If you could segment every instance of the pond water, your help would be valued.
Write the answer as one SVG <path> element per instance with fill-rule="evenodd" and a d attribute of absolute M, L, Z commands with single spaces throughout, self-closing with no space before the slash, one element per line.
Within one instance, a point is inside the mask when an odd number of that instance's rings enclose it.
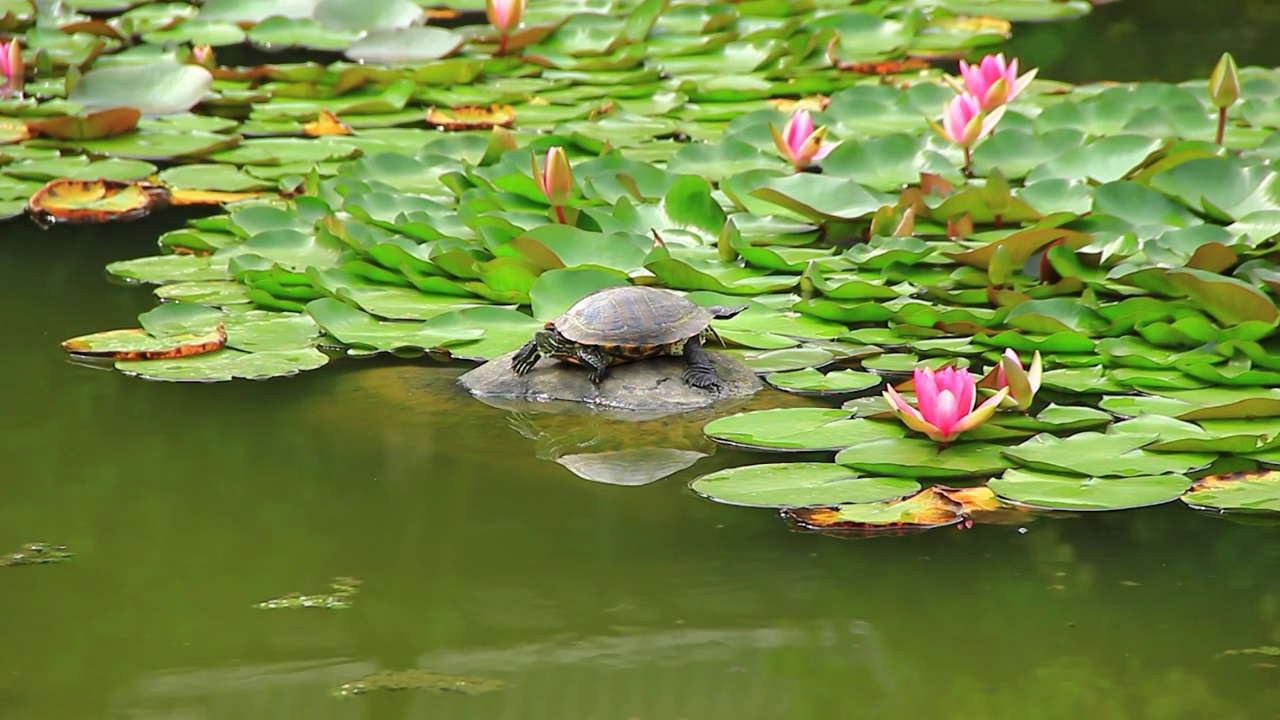
<path fill-rule="evenodd" d="M 1273 527 L 1242 525 L 1172 506 L 860 541 L 794 533 L 770 512 L 718 506 L 692 496 L 685 483 L 704 472 L 758 461 L 759 455 L 691 443 L 701 421 L 637 426 L 513 415 L 465 397 L 452 382 L 463 369 L 423 361 L 346 363 L 286 380 L 198 385 L 150 383 L 70 364 L 56 344 L 65 337 L 125 325 L 155 304 L 148 290 L 104 281 L 106 262 L 150 253 L 156 236 L 182 222 L 173 217 L 127 225 L 42 232 L 22 221 L 6 223 L 0 236 L 0 321 L 5 337 L 0 553 L 37 540 L 66 544 L 77 556 L 65 565 L 0 568 L 0 718 L 545 718 L 581 720 L 860 717 L 889 718 L 1280 718 L 1280 659 L 1263 651 L 1280 644 L 1280 550 Z M 582 479 L 556 456 L 647 445 L 708 454 L 691 467 L 652 485 L 625 487 Z M 334 688 L 375 672 L 413 668 L 506 683 L 490 693 L 381 692 L 336 699 Z M 1131 2 L 1102 8 L 1090 21 L 1029 29 L 1019 43 L 1065 43 L 1126 22 L 1145 38 L 1144 12 L 1167 3 Z M 292 592 L 321 593 L 335 575 L 363 580 L 348 610 L 261 610 L 253 604 Z M 1111 57 L 1105 77 L 1162 76 L 1142 45 L 1129 45 L 1131 65 Z M 1172 80 L 1202 73 L 1224 47 L 1197 47 L 1166 68 Z M 1262 44 L 1238 53 L 1241 63 L 1280 63 Z M 1186 50 L 1197 16 L 1166 40 Z M 1045 76 L 1086 80 L 1069 72 L 1045 59 Z M 1263 17 L 1234 19 L 1252 38 Z M 1270 3 L 1213 3 L 1261 10 Z"/>

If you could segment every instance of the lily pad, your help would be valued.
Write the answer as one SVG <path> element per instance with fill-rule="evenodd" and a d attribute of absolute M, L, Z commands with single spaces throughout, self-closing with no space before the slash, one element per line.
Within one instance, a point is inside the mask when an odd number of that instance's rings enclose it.
<path fill-rule="evenodd" d="M 1189 492 L 1182 496 L 1182 501 L 1192 508 L 1225 512 L 1265 512 L 1280 513 L 1280 471 L 1271 470 L 1241 472 L 1222 475 L 1212 475 L 1199 478 Z"/>
<path fill-rule="evenodd" d="M 1179 497 L 1191 486 L 1191 480 L 1180 474 L 1100 478 L 1074 475 L 1064 475 L 1016 469 L 1009 469 L 1001 477 L 990 480 L 987 486 L 1004 500 L 1036 509 L 1087 511 L 1129 509 L 1167 503 Z"/>
<path fill-rule="evenodd" d="M 920 490 L 920 484 L 909 479 L 860 477 L 841 465 L 803 462 L 754 465 L 733 468 L 705 475 L 690 482 L 690 489 L 708 499 L 727 504 L 754 507 L 801 507 L 876 502 L 904 497 Z"/>
<path fill-rule="evenodd" d="M 847 411 L 824 408 L 778 408 L 729 416 L 712 421 L 704 427 L 704 433 L 714 441 L 739 447 L 780 452 L 833 451 L 876 438 L 900 437 L 906 433 L 900 424 L 852 418 Z"/>

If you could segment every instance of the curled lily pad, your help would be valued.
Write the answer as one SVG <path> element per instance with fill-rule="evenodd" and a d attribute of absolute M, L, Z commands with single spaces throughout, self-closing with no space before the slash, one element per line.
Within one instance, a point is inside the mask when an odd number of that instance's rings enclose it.
<path fill-rule="evenodd" d="M 192 356 L 217 351 L 226 345 L 227 335 L 224 324 L 218 323 L 212 331 L 203 333 L 188 333 L 158 337 L 152 335 L 144 329 L 126 329 L 102 332 L 69 339 L 62 343 L 63 350 L 73 355 L 93 357 L 107 357 L 123 360 L 144 360 L 167 359 Z"/>
<path fill-rule="evenodd" d="M 199 102 L 210 89 L 213 79 L 209 71 L 198 65 L 170 62 L 138 63 L 95 68 L 84 74 L 68 96 L 68 100 L 87 108 L 99 109 L 112 108 L 134 108 L 145 116 L 160 115 L 185 111 Z"/>
<path fill-rule="evenodd" d="M 77 140 L 101 138 L 120 134 L 131 131 L 137 126 L 142 114 L 137 108 L 127 107 L 118 107 L 84 114 L 27 120 L 26 124 L 32 135 L 67 140 Z"/>
<path fill-rule="evenodd" d="M 1197 479 L 1189 492 L 1182 496 L 1182 501 L 1192 508 L 1225 512 L 1267 512 L 1280 513 L 1280 470 L 1259 470 L 1207 476 Z"/>
<path fill-rule="evenodd" d="M 875 503 L 849 504 L 830 507 L 783 509 L 783 517 L 805 529 L 820 531 L 835 531 L 841 534 L 894 534 L 904 531 L 923 530 L 957 524 L 964 519 L 961 505 L 933 488 L 926 488 L 906 499 Z"/>
<path fill-rule="evenodd" d="M 167 199 L 164 190 L 140 183 L 108 180 L 52 180 L 35 192 L 28 202 L 28 211 L 37 222 L 43 225 L 67 223 L 96 223 L 131 220 L 146 216 L 156 203 Z"/>
<path fill-rule="evenodd" d="M 920 490 L 920 484 L 909 479 L 860 477 L 845 467 L 830 463 L 801 462 L 754 465 L 732 468 L 705 475 L 691 482 L 690 487 L 694 492 L 708 499 L 727 504 L 755 507 L 800 507 L 875 502 L 904 497 Z"/>
<path fill-rule="evenodd" d="M 1000 477 L 990 480 L 987 486 L 1003 499 L 1023 506 L 1041 509 L 1086 511 L 1128 509 L 1165 503 L 1180 497 L 1191 485 L 1190 479 L 1180 474 L 1147 475 L 1103 478 L 1077 475 L 1066 475 L 1011 468 Z"/>
<path fill-rule="evenodd" d="M 832 451 L 877 438 L 899 437 L 906 433 L 900 424 L 851 418 L 851 414 L 843 410 L 823 408 L 781 408 L 737 414 L 714 420 L 704 427 L 705 434 L 714 441 L 735 446 L 779 452 Z"/>
<path fill-rule="evenodd" d="M 448 109 L 430 108 L 426 116 L 427 123 L 448 131 L 492 129 L 496 127 L 510 127 L 514 124 L 516 117 L 515 109 L 510 105 L 493 104 L 487 107 L 477 106 L 461 106 Z"/>

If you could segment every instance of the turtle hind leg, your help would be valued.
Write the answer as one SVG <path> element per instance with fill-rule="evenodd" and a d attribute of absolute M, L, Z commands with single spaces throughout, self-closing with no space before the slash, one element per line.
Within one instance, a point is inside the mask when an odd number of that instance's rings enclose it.
<path fill-rule="evenodd" d="M 518 376 L 524 375 L 531 371 L 541 358 L 542 356 L 539 350 L 536 340 L 530 340 L 519 349 L 511 359 L 511 366 L 514 373 Z"/>
<path fill-rule="evenodd" d="M 715 391 L 720 389 L 721 385 L 710 357 L 703 347 L 700 338 L 694 337 L 686 342 L 682 353 L 686 360 L 687 366 L 683 376 L 684 382 L 689 385 L 698 388 Z"/>
<path fill-rule="evenodd" d="M 591 382 L 598 385 L 607 377 L 613 360 L 601 349 L 593 346 L 580 346 L 575 348 L 573 353 L 579 362 L 590 369 L 588 376 Z"/>

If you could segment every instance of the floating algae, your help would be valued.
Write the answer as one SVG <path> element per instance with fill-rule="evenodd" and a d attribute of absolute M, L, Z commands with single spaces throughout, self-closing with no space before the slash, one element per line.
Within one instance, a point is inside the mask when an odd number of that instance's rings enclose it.
<path fill-rule="evenodd" d="M 63 562 L 73 557 L 74 553 L 68 552 L 66 546 L 46 543 L 29 543 L 22 546 L 21 550 L 0 557 L 0 567 L 26 565 L 47 564 Z"/>
<path fill-rule="evenodd" d="M 417 669 L 396 671 L 381 671 L 356 680 L 345 683 L 336 688 L 333 693 L 336 697 L 347 697 L 364 694 L 376 690 L 397 690 L 416 689 L 435 693 L 452 692 L 473 695 L 500 689 L 505 686 L 501 681 L 448 675 Z"/>
<path fill-rule="evenodd" d="M 349 577 L 335 577 L 330 584 L 332 592 L 307 595 L 292 593 L 276 598 L 256 603 L 253 607 L 261 609 L 293 609 L 304 608 L 343 609 L 351 607 L 351 596 L 356 593 L 362 581 Z"/>

